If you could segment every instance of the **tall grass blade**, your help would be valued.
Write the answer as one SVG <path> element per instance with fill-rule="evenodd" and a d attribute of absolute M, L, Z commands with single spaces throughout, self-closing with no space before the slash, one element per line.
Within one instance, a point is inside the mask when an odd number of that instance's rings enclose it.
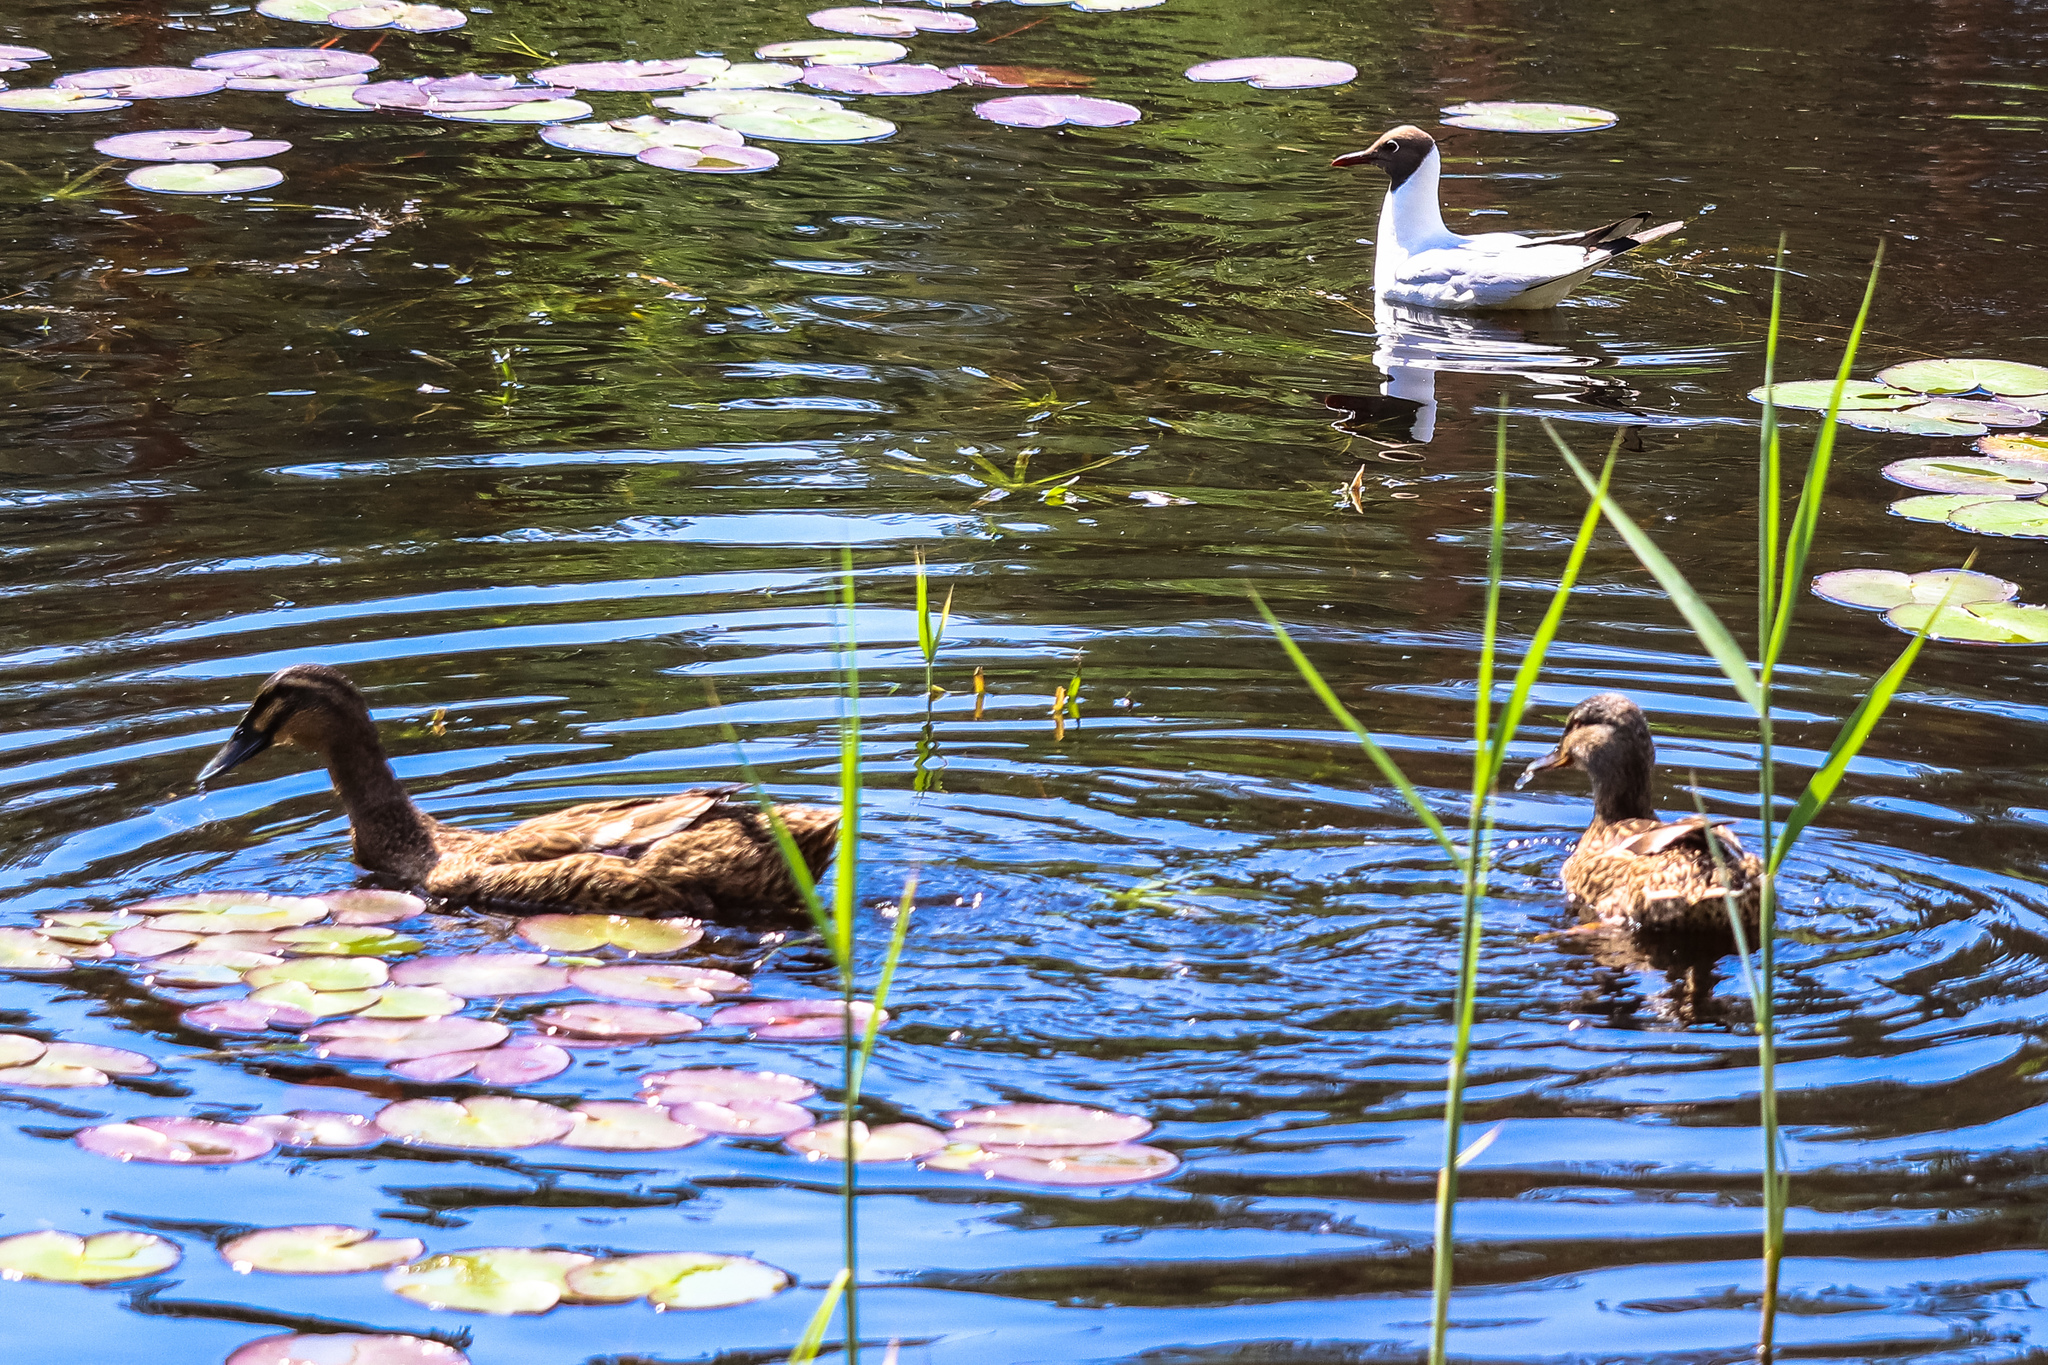
<path fill-rule="evenodd" d="M 795 1348 L 787 1358 L 787 1365 L 813 1365 L 822 1348 L 824 1338 L 842 1294 L 849 1286 L 852 1273 L 843 1267 L 828 1285 L 823 1299 L 807 1325 Z"/>
<path fill-rule="evenodd" d="M 860 1045 L 859 1064 L 848 1090 L 848 1107 L 857 1105 L 868 1066 L 872 1059 L 882 1017 L 905 944 L 914 905 L 918 877 L 914 874 L 907 879 L 899 901 L 895 923 L 871 1002 L 872 1008 Z"/>

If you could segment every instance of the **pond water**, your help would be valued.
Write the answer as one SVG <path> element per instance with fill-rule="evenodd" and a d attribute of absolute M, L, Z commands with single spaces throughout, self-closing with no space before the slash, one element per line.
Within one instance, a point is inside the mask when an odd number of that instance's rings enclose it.
<path fill-rule="evenodd" d="M 198 793 L 191 779 L 267 673 L 292 660 L 341 665 L 369 692 L 401 774 L 436 816 L 496 826 L 568 803 L 733 779 L 728 723 L 778 796 L 834 799 L 838 558 L 852 546 L 865 713 L 864 904 L 890 901 L 915 870 L 921 895 L 867 1106 L 877 1123 L 1007 1100 L 1077 1101 L 1146 1115 L 1185 1165 L 1164 1182 L 1079 1193 L 882 1165 L 865 1172 L 863 1336 L 918 1364 L 1406 1360 L 1427 1337 L 1430 1209 L 1455 957 L 1456 885 L 1442 859 L 1297 679 L 1246 601 L 1254 585 L 1446 809 L 1459 787 L 1483 592 L 1483 510 L 1499 414 L 1513 451 L 1505 630 L 1527 639 L 1583 507 L 1537 419 L 1592 454 L 1622 432 L 1621 495 L 1728 620 L 1750 619 L 1755 426 L 1773 246 L 1790 235 L 1785 377 L 1829 374 L 1879 236 L 1890 248 L 1863 367 L 1949 353 L 2048 361 L 2037 234 L 2048 23 L 2032 4 L 1625 5 L 1169 3 L 1127 14 L 991 5 L 974 33 L 918 37 L 913 61 L 1037 63 L 1087 72 L 1145 120 L 1102 131 L 998 128 L 968 114 L 977 90 L 855 102 L 902 125 L 885 142 L 781 147 L 767 175 L 698 177 L 549 149 L 529 130 L 323 113 L 235 92 L 65 119 L 0 114 L 5 409 L 0 488 L 0 922 L 220 886 L 299 894 L 353 884 L 343 820 L 322 772 L 277 753 Z M 440 1335 L 489 1365 L 779 1360 L 838 1265 L 836 1176 L 769 1143 L 715 1139 L 677 1154 L 352 1152 L 195 1170 L 109 1162 L 66 1140 L 85 1124 L 157 1114 L 223 1117 L 477 1093 L 272 1052 L 221 1051 L 129 967 L 0 981 L 0 1025 L 147 1052 L 164 1074 L 91 1092 L 2 1090 L 0 1232 L 147 1227 L 183 1245 L 183 1266 L 137 1287 L 0 1286 L 9 1358 L 203 1365 L 264 1334 L 321 1324 Z M 1785 879 L 1783 1106 L 1794 1174 L 1782 1342 L 1806 1360 L 2020 1361 L 2043 1348 L 2041 1001 L 2048 988 L 2048 666 L 2040 652 L 1934 645 Z M 1453 1349 L 1479 1360 L 1734 1360 L 1753 1345 L 1758 1286 L 1757 1073 L 1734 959 L 1659 957 L 1562 943 L 1557 867 L 1590 805 L 1568 775 L 1513 796 L 1487 928 L 1471 1120 L 1501 1129 L 1465 1180 Z M 1373 316 L 1368 277 L 1381 177 L 1327 167 L 1386 127 L 1470 99 L 1581 100 L 1621 114 L 1606 132 L 1448 139 L 1452 226 L 1580 228 L 1643 208 L 1691 225 L 1545 315 L 1453 328 Z M 750 1253 L 802 1282 L 767 1302 L 700 1314 L 583 1306 L 525 1319 L 429 1312 L 364 1277 L 237 1276 L 212 1251 L 223 1228 L 348 1223 L 449 1250 L 511 1244 Z M 1660 806 L 1704 804 L 1752 832 L 1755 732 L 1728 687 L 1621 545 L 1601 542 L 1540 689 L 1523 758 L 1591 691 L 1630 691 L 1660 734 Z M 492 0 L 452 34 L 343 36 L 395 75 L 531 71 L 512 39 L 568 61 L 728 52 L 812 34 L 797 3 Z M 326 31 L 192 0 L 10 1 L 0 41 L 47 47 L 63 71 L 324 40 Z M 1816 568 L 1977 566 L 2048 594 L 2041 550 L 1888 516 L 1883 463 L 1966 444 L 1845 431 Z M 291 140 L 283 185 L 254 199 L 170 199 L 122 189 L 51 200 L 111 132 L 223 123 Z M 1783 687 L 1788 762 L 1810 763 L 1904 639 L 1870 615 L 1806 599 Z M 710 1031 L 675 1043 L 591 1052 L 528 1096 L 623 1099 L 648 1067 L 762 1066 L 833 1084 L 837 1049 Z M 1435 376 L 1431 441 L 1412 459 L 1336 429 L 1326 397 L 1379 392 L 1378 326 L 1493 360 Z M 1269 52 L 1348 59 L 1355 84 L 1290 93 L 1184 81 L 1193 62 Z M 714 933 L 706 961 L 749 969 L 764 998 L 826 995 L 833 975 L 818 953 Z M 954 605 L 928 712 L 911 603 L 918 552 Z M 405 927 L 446 952 L 511 938 L 508 920 L 434 915 Z M 1053 693 L 1080 672 L 1081 722 L 1054 729 Z M 644 112 L 642 96 L 595 95 L 603 117 Z M 877 958 L 890 921 L 866 914 L 861 951 Z"/>

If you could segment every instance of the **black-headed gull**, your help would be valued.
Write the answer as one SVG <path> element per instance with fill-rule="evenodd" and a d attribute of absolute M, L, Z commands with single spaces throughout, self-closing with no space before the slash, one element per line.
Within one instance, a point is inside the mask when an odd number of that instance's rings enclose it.
<path fill-rule="evenodd" d="M 1420 128 L 1405 124 L 1388 132 L 1366 149 L 1335 158 L 1333 166 L 1381 165 L 1392 181 L 1382 211 L 1376 244 L 1374 287 L 1378 297 L 1395 303 L 1457 311 L 1541 309 L 1552 307 L 1611 258 L 1681 229 L 1683 220 L 1650 227 L 1651 215 L 1641 213 L 1587 232 L 1536 238 L 1502 232 L 1467 236 L 1451 232 L 1443 222 L 1439 200 L 1441 158 L 1434 139 Z"/>

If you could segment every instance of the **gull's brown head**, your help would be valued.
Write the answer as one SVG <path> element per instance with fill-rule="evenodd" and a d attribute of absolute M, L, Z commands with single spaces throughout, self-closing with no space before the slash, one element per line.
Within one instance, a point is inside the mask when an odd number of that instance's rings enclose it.
<path fill-rule="evenodd" d="M 1413 125 L 1402 125 L 1387 132 L 1367 148 L 1337 157 L 1331 164 L 1335 167 L 1376 165 L 1386 169 L 1393 187 L 1398 188 L 1419 168 L 1436 146 L 1435 140 L 1425 131 Z"/>
<path fill-rule="evenodd" d="M 297 745 L 325 755 L 346 732 L 374 731 L 366 702 L 354 684 L 340 671 L 323 665 L 301 664 L 285 667 L 267 680 L 227 741 L 197 777 L 202 784 L 278 743 Z"/>

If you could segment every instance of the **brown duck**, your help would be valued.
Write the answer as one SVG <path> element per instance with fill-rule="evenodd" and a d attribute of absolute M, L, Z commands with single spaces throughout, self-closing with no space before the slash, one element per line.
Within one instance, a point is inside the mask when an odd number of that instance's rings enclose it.
<path fill-rule="evenodd" d="M 363 696 L 344 674 L 323 665 L 293 665 L 269 677 L 230 738 L 198 776 L 203 784 L 277 743 L 309 748 L 323 759 L 350 818 L 354 859 L 360 865 L 441 899 L 519 913 L 574 910 L 638 916 L 707 915 L 721 908 L 796 908 L 797 896 L 768 821 L 738 787 L 703 788 L 672 795 L 577 805 L 494 833 L 450 828 L 419 810 L 392 771 Z M 815 877 L 830 855 L 838 821 L 835 811 L 806 805 L 776 808 Z"/>
<path fill-rule="evenodd" d="M 1584 920 L 1649 930 L 1726 931 L 1726 891 L 1731 890 L 1746 926 L 1756 922 L 1764 873 L 1758 858 L 1745 852 L 1733 834 L 1717 822 L 1698 815 L 1671 822 L 1660 820 L 1650 800 L 1654 743 L 1642 710 L 1626 696 L 1606 692 L 1583 701 L 1571 712 L 1556 750 L 1532 762 L 1515 785 L 1524 786 L 1539 772 L 1558 767 L 1580 768 L 1590 776 L 1595 816 L 1561 870 L 1569 902 Z M 1708 839 L 1717 840 L 1719 859 L 1709 846 Z"/>

